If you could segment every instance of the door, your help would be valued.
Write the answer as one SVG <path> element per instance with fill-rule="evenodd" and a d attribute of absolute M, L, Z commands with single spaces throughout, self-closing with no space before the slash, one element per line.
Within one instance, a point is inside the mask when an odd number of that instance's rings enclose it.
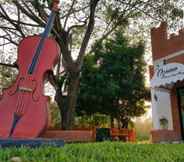
<path fill-rule="evenodd" d="M 179 88 L 177 90 L 178 104 L 180 119 L 181 127 L 182 131 L 181 129 L 183 140 L 184 138 L 184 87 Z"/>

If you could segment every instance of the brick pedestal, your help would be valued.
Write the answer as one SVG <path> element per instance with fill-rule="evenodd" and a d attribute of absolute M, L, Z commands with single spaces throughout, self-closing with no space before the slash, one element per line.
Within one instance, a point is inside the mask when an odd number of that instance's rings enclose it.
<path fill-rule="evenodd" d="M 151 133 L 152 137 L 152 141 L 153 143 L 168 142 L 175 141 L 179 141 L 181 140 L 181 136 L 180 135 L 179 136 L 177 132 L 170 130 L 162 129 L 164 130 L 152 130 Z"/>

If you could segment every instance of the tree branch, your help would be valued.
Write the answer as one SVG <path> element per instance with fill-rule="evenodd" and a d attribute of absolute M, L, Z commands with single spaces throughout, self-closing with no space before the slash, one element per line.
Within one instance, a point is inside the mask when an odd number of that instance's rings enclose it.
<path fill-rule="evenodd" d="M 70 15 L 73 14 L 77 13 L 88 8 L 90 5 L 86 5 L 88 6 L 85 6 L 81 8 L 77 9 L 73 9 L 70 14 Z M 60 19 L 64 19 L 68 14 L 67 12 L 66 14 L 60 17 Z"/>
<path fill-rule="evenodd" d="M 119 2 L 123 4 L 128 6 L 132 6 L 132 8 L 137 10 L 137 11 L 141 12 L 146 15 L 150 17 L 150 18 L 158 21 L 160 20 L 150 14 L 148 13 L 150 12 L 146 12 L 146 9 L 150 8 L 147 6 L 149 6 L 155 9 L 153 5 L 150 5 L 152 4 L 147 2 L 141 1 L 137 1 L 133 3 L 135 4 L 128 3 L 123 0 L 116 0 Z M 146 6 L 142 9 L 141 10 L 140 6 L 144 6 L 144 5 Z"/>
<path fill-rule="evenodd" d="M 37 16 L 28 5 L 24 0 L 21 0 L 24 5 L 26 8 L 31 14 L 33 16 L 36 18 Z"/>
<path fill-rule="evenodd" d="M 39 15 L 42 19 L 42 21 L 43 19 L 46 23 L 48 16 L 43 7 L 43 5 L 42 7 L 38 1 L 36 1 L 36 4 L 32 3 L 32 4 L 37 11 Z"/>
<path fill-rule="evenodd" d="M 95 13 L 96 7 L 99 1 L 100 0 L 91 0 L 90 3 L 90 13 L 88 25 L 83 39 L 79 53 L 77 60 L 77 62 L 78 70 L 80 71 L 84 57 L 85 52 L 89 41 L 91 35 L 94 28 L 95 18 Z"/>
<path fill-rule="evenodd" d="M 66 17 L 64 23 L 64 27 L 63 27 L 65 30 L 67 23 L 67 22 L 72 11 L 74 5 L 76 1 L 77 0 L 73 0 L 70 8 L 67 14 L 66 13 Z"/>
<path fill-rule="evenodd" d="M 32 20 L 37 23 L 41 25 L 39 26 L 44 26 L 45 23 L 37 16 L 36 15 L 29 12 L 17 1 L 19 0 L 13 0 L 13 2 L 21 11 L 23 13 L 27 16 Z"/>
<path fill-rule="evenodd" d="M 6 39 L 5 40 L 7 40 L 16 46 L 18 46 L 18 43 L 14 41 L 10 35 L 7 31 L 4 31 L 6 33 L 6 35 L 0 36 L 0 38 Z M 7 36 L 9 36 L 7 37 Z M 8 38 L 9 37 L 9 38 Z"/>
<path fill-rule="evenodd" d="M 5 66 L 18 69 L 18 66 L 15 64 L 17 63 L 13 64 L 0 63 L 1 66 Z"/>
<path fill-rule="evenodd" d="M 81 28 L 86 26 L 87 22 L 88 21 L 84 22 L 84 24 L 76 25 L 72 25 L 74 26 L 69 27 L 68 32 L 71 33 L 69 32 L 75 28 Z"/>
<path fill-rule="evenodd" d="M 19 25 L 14 23 L 8 15 L 7 13 L 1 4 L 0 3 L 0 8 L 2 12 L 1 11 L 1 16 L 5 19 L 17 29 L 18 32 L 19 30 L 19 33 L 23 36 L 21 37 L 25 37 L 25 36 Z"/>

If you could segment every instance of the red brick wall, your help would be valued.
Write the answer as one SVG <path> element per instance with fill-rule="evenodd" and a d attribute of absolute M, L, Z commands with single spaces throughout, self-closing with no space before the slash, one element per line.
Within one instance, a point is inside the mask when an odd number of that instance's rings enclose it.
<path fill-rule="evenodd" d="M 176 141 L 180 140 L 180 137 L 178 137 L 178 134 L 174 131 L 164 129 L 162 130 L 155 130 L 154 132 L 154 130 L 151 132 L 152 136 L 152 142 L 154 143 L 158 143 L 162 141 L 165 141 L 163 142 L 168 141 L 166 142 L 170 141 L 168 142 L 172 141 Z"/>
<path fill-rule="evenodd" d="M 180 63 L 184 63 L 184 54 L 177 56 L 170 59 L 166 60 L 166 63 L 174 63 L 175 62 Z"/>
<path fill-rule="evenodd" d="M 160 26 L 157 28 L 152 28 L 151 33 L 152 51 L 153 60 L 154 60 L 167 56 L 171 54 L 179 51 L 184 50 L 184 29 L 179 30 L 179 34 L 175 35 L 175 34 L 168 35 L 167 28 L 167 24 L 164 22 L 162 22 Z"/>
<path fill-rule="evenodd" d="M 95 139 L 96 139 L 94 130 L 48 130 L 40 137 L 47 138 L 51 138 L 62 139 L 66 142 L 84 142 L 95 141 Z"/>
<path fill-rule="evenodd" d="M 171 105 L 172 109 L 173 125 L 174 131 L 175 131 L 178 138 L 179 139 L 181 139 L 181 127 L 180 120 L 179 111 L 177 97 L 176 88 L 173 88 L 171 92 Z"/>

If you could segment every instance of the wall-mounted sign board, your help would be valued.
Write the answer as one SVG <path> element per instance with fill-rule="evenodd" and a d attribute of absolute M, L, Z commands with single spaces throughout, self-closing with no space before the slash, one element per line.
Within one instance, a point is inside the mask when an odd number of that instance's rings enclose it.
<path fill-rule="evenodd" d="M 173 83 L 177 83 L 175 82 L 184 80 L 184 65 L 179 63 L 168 63 L 170 64 L 165 64 L 157 68 L 151 81 L 151 87 L 157 87 L 162 86 L 169 85 Z"/>

